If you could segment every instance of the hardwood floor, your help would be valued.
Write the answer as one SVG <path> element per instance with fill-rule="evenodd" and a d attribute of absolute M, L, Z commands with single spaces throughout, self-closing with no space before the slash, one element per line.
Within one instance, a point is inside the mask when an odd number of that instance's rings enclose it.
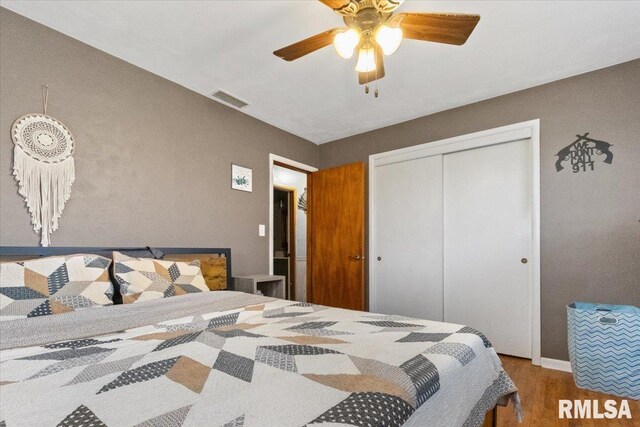
<path fill-rule="evenodd" d="M 518 424 L 511 405 L 505 408 L 499 406 L 497 419 L 499 427 L 514 426 L 526 427 L 530 426 L 543 427 L 563 426 L 578 427 L 599 427 L 640 426 L 640 401 L 628 399 L 630 406 L 632 419 L 577 419 L 573 420 L 559 419 L 558 414 L 559 399 L 597 399 L 600 403 L 600 408 L 603 408 L 604 401 L 608 399 L 615 399 L 619 408 L 622 398 L 577 388 L 570 373 L 547 369 L 532 365 L 530 360 L 500 355 L 504 369 L 510 376 L 518 388 L 524 412 L 524 420 L 523 424 Z"/>

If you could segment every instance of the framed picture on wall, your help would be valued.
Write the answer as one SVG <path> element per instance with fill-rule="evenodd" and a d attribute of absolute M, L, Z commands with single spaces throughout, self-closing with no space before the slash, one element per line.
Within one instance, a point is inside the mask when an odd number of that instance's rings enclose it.
<path fill-rule="evenodd" d="M 232 189 L 234 189 L 248 192 L 252 192 L 252 169 L 238 165 L 232 163 L 232 172 L 231 185 Z"/>

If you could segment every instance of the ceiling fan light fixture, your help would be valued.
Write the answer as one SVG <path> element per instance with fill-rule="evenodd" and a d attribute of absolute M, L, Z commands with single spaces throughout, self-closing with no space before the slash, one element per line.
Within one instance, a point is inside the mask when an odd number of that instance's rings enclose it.
<path fill-rule="evenodd" d="M 386 25 L 380 25 L 376 30 L 375 35 L 375 39 L 378 44 L 382 49 L 384 55 L 390 55 L 394 53 L 399 47 L 401 43 L 403 35 L 403 32 L 401 28 L 393 28 Z"/>
<path fill-rule="evenodd" d="M 372 45 L 368 44 L 369 45 L 363 46 L 359 49 L 358 60 L 356 66 L 356 71 L 361 72 L 371 72 L 376 69 L 375 54 L 374 49 Z"/>
<path fill-rule="evenodd" d="M 347 59 L 351 58 L 357 45 L 360 43 L 360 34 L 358 30 L 352 28 L 344 32 L 339 33 L 335 35 L 333 43 L 336 51 L 340 57 Z"/>
<path fill-rule="evenodd" d="M 319 0 L 341 16 L 344 25 L 332 28 L 274 51 L 274 55 L 286 61 L 293 61 L 333 44 L 339 56 L 343 58 L 351 58 L 357 49 L 358 53 L 356 68 L 358 72 L 358 83 L 365 86 L 369 83 L 385 77 L 384 55 L 391 55 L 398 49 L 404 38 L 421 41 L 461 46 L 466 42 L 480 20 L 480 15 L 474 14 L 435 12 L 395 12 L 403 0 Z"/>

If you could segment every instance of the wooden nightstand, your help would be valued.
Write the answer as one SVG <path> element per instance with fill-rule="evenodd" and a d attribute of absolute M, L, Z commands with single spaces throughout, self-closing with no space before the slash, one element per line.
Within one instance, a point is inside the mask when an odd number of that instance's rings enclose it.
<path fill-rule="evenodd" d="M 286 295 L 285 276 L 273 275 L 249 275 L 247 276 L 243 276 L 233 277 L 233 290 L 253 294 L 260 290 L 264 296 L 285 299 Z"/>

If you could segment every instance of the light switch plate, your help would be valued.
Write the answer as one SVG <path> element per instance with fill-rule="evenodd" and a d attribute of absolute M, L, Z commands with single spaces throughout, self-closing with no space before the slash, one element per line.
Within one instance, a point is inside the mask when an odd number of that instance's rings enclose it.
<path fill-rule="evenodd" d="M 259 235 L 260 237 L 264 237 L 266 234 L 266 228 L 264 224 L 259 224 Z"/>

